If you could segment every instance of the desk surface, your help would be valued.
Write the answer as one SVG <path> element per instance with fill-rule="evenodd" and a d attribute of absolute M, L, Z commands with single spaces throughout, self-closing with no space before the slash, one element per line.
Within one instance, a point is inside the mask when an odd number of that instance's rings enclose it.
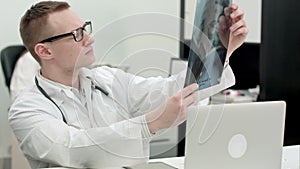
<path fill-rule="evenodd" d="M 283 147 L 282 165 L 282 169 L 300 169 L 300 145 L 296 145 L 294 146 L 287 146 Z M 184 157 L 172 157 L 170 158 L 166 158 L 152 159 L 148 162 L 163 162 L 175 167 L 179 169 L 184 169 Z M 54 169 L 65 169 L 62 167 L 58 167 L 60 168 L 51 168 Z M 120 168 L 113 168 L 116 169 L 122 169 Z"/>
<path fill-rule="evenodd" d="M 283 147 L 282 165 L 282 169 L 300 169 L 300 145 L 295 145 L 297 146 L 287 146 Z M 151 158 L 150 162 L 156 162 L 158 161 L 166 163 L 179 169 L 184 169 L 184 157 L 173 157 L 171 158 L 152 159 Z"/>

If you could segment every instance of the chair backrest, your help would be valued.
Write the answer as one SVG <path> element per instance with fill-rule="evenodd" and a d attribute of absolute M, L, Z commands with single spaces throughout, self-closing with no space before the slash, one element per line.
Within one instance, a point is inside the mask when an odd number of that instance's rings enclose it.
<path fill-rule="evenodd" d="M 10 46 L 5 47 L 7 48 L 2 49 L 1 54 L 1 63 L 5 79 L 6 86 L 9 88 L 10 88 L 10 84 L 12 76 L 16 63 L 18 59 L 21 55 L 26 49 L 23 45 L 12 45 Z"/>

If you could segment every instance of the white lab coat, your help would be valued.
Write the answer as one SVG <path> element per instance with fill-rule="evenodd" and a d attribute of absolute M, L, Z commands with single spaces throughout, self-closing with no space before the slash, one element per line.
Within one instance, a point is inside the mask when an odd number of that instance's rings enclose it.
<path fill-rule="evenodd" d="M 172 76 L 168 78 L 157 77 L 153 78 L 144 78 L 131 75 L 120 70 L 106 67 L 100 67 L 91 70 L 83 68 L 79 74 L 80 84 L 80 90 L 52 82 L 39 75 L 37 77 L 40 85 L 56 103 L 62 110 L 68 124 L 64 123 L 59 109 L 50 101 L 38 91 L 36 86 L 18 96 L 15 101 L 11 106 L 9 114 L 9 122 L 19 142 L 21 148 L 28 160 L 32 168 L 63 166 L 79 168 L 102 168 L 115 166 L 130 165 L 147 161 L 149 157 L 149 142 L 152 138 L 145 120 L 145 114 L 164 102 L 168 97 L 174 94 L 183 87 L 185 71 L 176 76 Z M 234 84 L 235 78 L 229 65 L 223 72 L 221 84 L 199 92 L 199 99 L 205 98 L 222 90 Z M 108 97 L 91 86 L 92 81 L 97 85 L 106 90 L 112 98 Z"/>
<path fill-rule="evenodd" d="M 10 90 L 11 102 L 13 102 L 16 96 L 25 89 L 30 86 L 34 85 L 34 78 L 33 78 L 40 67 L 40 66 L 30 53 L 31 52 L 27 52 L 18 59 L 13 72 L 10 85 Z"/>

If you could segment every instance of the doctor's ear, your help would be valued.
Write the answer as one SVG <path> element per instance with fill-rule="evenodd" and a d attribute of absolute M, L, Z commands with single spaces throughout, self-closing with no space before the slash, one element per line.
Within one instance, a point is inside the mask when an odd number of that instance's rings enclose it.
<path fill-rule="evenodd" d="M 34 48 L 35 52 L 40 58 L 40 59 L 45 60 L 51 59 L 52 58 L 51 51 L 47 46 L 48 45 L 46 45 L 42 43 L 37 43 L 39 44 L 36 44 Z"/>

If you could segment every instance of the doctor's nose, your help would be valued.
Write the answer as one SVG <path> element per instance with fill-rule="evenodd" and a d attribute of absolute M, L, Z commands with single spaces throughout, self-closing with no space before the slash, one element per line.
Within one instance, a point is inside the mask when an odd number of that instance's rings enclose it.
<path fill-rule="evenodd" d="M 95 41 L 93 37 L 89 34 L 86 32 L 84 34 L 84 39 L 83 40 L 84 44 L 82 45 L 87 46 L 92 45 Z"/>

